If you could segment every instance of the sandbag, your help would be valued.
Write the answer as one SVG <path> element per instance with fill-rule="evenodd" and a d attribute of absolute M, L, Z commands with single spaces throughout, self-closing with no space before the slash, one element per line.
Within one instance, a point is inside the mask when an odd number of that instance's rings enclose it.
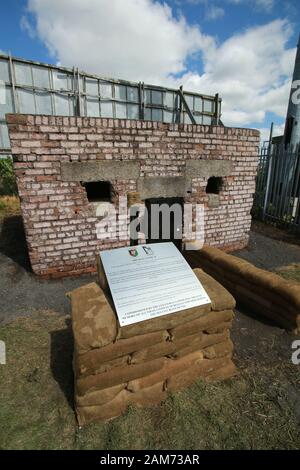
<path fill-rule="evenodd" d="M 185 348 L 188 346 L 192 347 L 196 350 L 201 343 L 203 334 L 200 331 L 199 333 L 186 337 L 181 338 L 175 341 L 168 341 L 163 343 L 159 343 L 148 348 L 139 351 L 131 355 L 131 364 L 145 362 L 159 357 L 168 356 L 174 354 L 175 352 Z"/>
<path fill-rule="evenodd" d="M 203 351 L 204 358 L 209 359 L 213 359 L 222 357 L 232 355 L 233 349 L 233 345 L 232 341 L 228 339 L 224 342 L 213 345 L 203 349 L 202 353 Z"/>
<path fill-rule="evenodd" d="M 272 320 L 276 323 L 290 331 L 295 333 L 299 328 L 294 318 L 290 318 L 283 314 L 283 310 L 279 309 L 278 307 L 273 305 L 267 300 L 255 295 L 246 289 L 241 285 L 232 284 L 226 280 L 226 285 L 228 289 L 234 292 L 240 303 L 251 309 L 255 312 L 264 316 Z"/>
<path fill-rule="evenodd" d="M 238 273 L 242 277 L 246 276 L 248 272 L 249 272 L 253 269 L 257 269 L 252 264 L 244 260 L 225 253 L 221 252 L 222 253 L 218 259 L 214 258 L 215 259 L 211 261 L 215 264 L 219 264 L 217 265 L 223 268 L 225 272 L 230 272 L 234 271 Z"/>
<path fill-rule="evenodd" d="M 203 360 L 203 353 L 200 351 L 196 351 L 179 359 L 166 359 L 163 367 L 156 372 L 153 373 L 128 382 L 127 389 L 134 392 L 150 387 L 159 382 L 165 381 L 169 376 L 176 374 L 189 368 L 199 362 Z"/>
<path fill-rule="evenodd" d="M 216 334 L 204 334 L 200 342 L 189 345 L 184 348 L 175 351 L 170 357 L 175 358 L 179 358 L 189 354 L 197 350 L 202 350 L 207 347 L 216 344 L 220 342 L 223 342 L 230 338 L 230 334 L 228 330 L 227 330 L 222 333 Z"/>
<path fill-rule="evenodd" d="M 300 310 L 300 291 L 299 284 L 294 281 L 289 281 L 283 278 L 276 274 L 254 267 L 250 270 L 246 278 L 252 283 L 256 285 L 260 285 L 266 289 L 274 292 L 285 299 L 297 309 Z"/>
<path fill-rule="evenodd" d="M 213 311 L 195 320 L 191 321 L 169 330 L 169 333 L 173 341 L 180 338 L 188 336 L 197 332 L 203 331 L 208 328 L 216 326 L 232 320 L 234 316 L 233 310 L 224 310 L 226 311 L 213 312 Z"/>
<path fill-rule="evenodd" d="M 202 250 L 192 251 L 190 253 L 196 256 L 200 256 L 206 258 L 210 260 L 216 260 L 216 261 L 221 257 L 226 255 L 227 254 L 218 248 L 213 246 L 205 245 L 200 249 Z"/>
<path fill-rule="evenodd" d="M 107 403 L 113 400 L 120 392 L 126 388 L 126 383 L 122 383 L 124 384 L 119 384 L 112 387 L 107 388 L 88 393 L 80 397 L 76 392 L 75 388 L 75 406 L 87 406 L 102 405 Z"/>
<path fill-rule="evenodd" d="M 96 257 L 97 264 L 98 280 L 99 284 L 101 288 L 105 294 L 110 295 L 110 291 L 106 275 L 104 269 L 102 261 L 99 254 L 97 254 Z"/>
<path fill-rule="evenodd" d="M 267 289 L 262 284 L 251 282 L 250 278 L 242 279 L 241 276 L 233 272 L 228 272 L 226 276 L 226 280 L 235 284 L 241 285 L 247 290 L 254 293 L 263 299 L 267 296 L 267 300 L 281 309 L 283 314 L 288 317 L 292 317 L 296 319 L 299 315 L 300 309 L 298 310 L 293 303 L 290 302 L 280 294 L 278 293 L 278 289 Z M 267 274 L 272 274 L 271 272 Z"/>
<path fill-rule="evenodd" d="M 228 364 L 228 357 L 216 359 L 204 359 L 186 370 L 177 374 L 173 375 L 167 379 L 166 383 L 166 387 L 167 391 L 176 391 L 181 389 L 193 383 L 199 378 L 203 378 L 212 372 L 223 367 Z"/>
<path fill-rule="evenodd" d="M 225 322 L 219 324 L 219 325 L 203 330 L 205 334 L 206 333 L 209 334 L 213 334 L 222 333 L 227 330 L 231 330 L 232 326 L 232 321 L 227 321 Z"/>
<path fill-rule="evenodd" d="M 185 337 L 176 340 L 158 344 L 146 349 L 141 350 L 131 355 L 131 364 L 135 364 L 149 361 L 160 357 L 167 356 L 173 358 L 183 357 L 184 356 L 198 350 L 200 351 L 205 348 L 211 345 L 217 344 L 228 340 L 229 333 L 223 330 L 221 334 L 209 334 L 199 333 Z"/>
<path fill-rule="evenodd" d="M 271 303 L 267 298 L 266 295 L 262 296 L 254 294 L 244 287 L 243 283 L 240 279 L 240 283 L 230 281 L 230 275 L 220 277 L 215 268 L 208 267 L 202 265 L 205 270 L 212 275 L 218 280 L 234 295 L 238 302 L 245 306 L 250 308 L 255 312 L 272 320 L 279 325 L 294 334 L 298 334 L 300 331 L 298 315 L 290 315 L 287 310 Z"/>
<path fill-rule="evenodd" d="M 219 283 L 212 277 L 206 273 L 201 269 L 197 268 L 193 270 L 199 280 L 202 284 L 208 295 L 210 297 L 212 309 L 214 311 L 231 310 L 235 308 L 236 304 L 234 297 Z"/>
<path fill-rule="evenodd" d="M 240 259 L 232 255 L 227 254 L 220 250 L 206 246 L 199 252 L 201 257 L 207 258 L 210 261 L 224 268 L 227 272 L 230 271 L 235 273 L 251 283 L 261 286 L 267 290 L 275 292 L 292 304 L 295 309 L 300 309 L 300 294 L 299 283 L 292 281 L 286 280 L 274 273 L 258 268 L 245 260 Z"/>
<path fill-rule="evenodd" d="M 164 381 L 161 381 L 148 388 L 144 388 L 135 393 L 128 391 L 128 398 L 130 403 L 135 405 L 139 407 L 148 407 L 153 406 L 159 404 L 166 398 L 167 394 L 166 395 L 165 385 Z"/>
<path fill-rule="evenodd" d="M 204 379 L 207 382 L 214 382 L 228 379 L 233 377 L 238 374 L 237 368 L 236 367 L 233 362 L 229 359 L 227 364 L 220 368 L 214 371 L 207 375 Z"/>
<path fill-rule="evenodd" d="M 127 355 L 139 350 L 158 343 L 163 342 L 168 340 L 170 336 L 166 329 L 161 331 L 150 333 L 126 339 L 122 339 L 117 341 L 102 348 L 94 349 L 78 356 L 75 352 L 77 370 L 79 374 L 83 374 L 92 373 L 101 363 L 110 361 L 122 356 Z"/>
<path fill-rule="evenodd" d="M 135 406 L 150 407 L 159 404 L 166 398 L 166 393 L 164 390 L 164 383 L 160 382 L 146 389 L 141 390 L 137 393 L 133 393 L 123 389 L 114 399 L 104 405 L 84 406 L 80 406 L 76 407 L 77 418 L 80 426 L 85 425 L 91 422 L 99 420 L 109 420 L 122 414 L 130 404 L 137 405 Z"/>
<path fill-rule="evenodd" d="M 116 358 L 106 362 L 100 362 L 93 367 L 89 369 L 79 368 L 77 362 L 76 357 L 74 354 L 73 366 L 74 374 L 77 378 L 93 374 L 98 374 L 103 373 L 109 371 L 114 368 L 128 365 L 131 361 L 131 356 L 127 355 Z"/>
<path fill-rule="evenodd" d="M 77 419 L 79 426 L 83 426 L 95 421 L 107 421 L 122 415 L 125 411 L 128 405 L 127 400 L 121 399 L 117 396 L 111 401 L 102 405 L 84 406 L 80 406 L 76 407 L 76 411 Z M 119 396 L 120 395 L 124 392 L 120 392 Z"/>
<path fill-rule="evenodd" d="M 167 342 L 160 343 L 138 351 L 131 355 L 131 364 L 136 364 L 149 361 L 150 360 L 161 357 L 168 356 L 176 350 L 176 346 L 175 342 L 169 341 L 165 341 Z"/>
<path fill-rule="evenodd" d="M 132 392 L 136 392 L 145 388 L 147 388 L 166 380 L 167 376 L 165 365 L 162 368 L 155 372 L 151 374 L 132 380 L 127 383 L 127 390 Z M 166 363 L 168 363 L 173 360 L 166 358 Z M 202 356 L 201 359 L 203 358 Z"/>
<path fill-rule="evenodd" d="M 265 292 L 265 296 L 259 295 L 254 289 L 250 290 L 242 284 L 235 286 L 236 292 L 240 293 L 240 295 L 252 300 L 267 310 L 272 310 L 289 321 L 297 323 L 297 314 L 293 315 L 289 312 L 281 305 L 276 303 L 271 301 L 273 300 Z"/>
<path fill-rule="evenodd" d="M 118 339 L 122 339 L 129 338 L 134 336 L 167 329 L 168 330 L 182 324 L 200 317 L 210 312 L 211 310 L 211 304 L 207 304 L 207 305 L 195 307 L 170 314 L 151 319 L 130 325 L 119 327 L 118 335 Z"/>
<path fill-rule="evenodd" d="M 117 334 L 117 323 L 116 316 L 100 287 L 95 283 L 91 283 L 74 290 L 67 295 L 71 298 L 72 310 L 72 326 L 74 338 L 74 345 L 75 349 L 78 353 L 82 353 L 92 349 L 102 347 L 113 342 L 116 338 Z"/>
<path fill-rule="evenodd" d="M 165 359 L 163 357 L 146 363 L 129 365 L 122 367 L 118 367 L 106 372 L 99 374 L 91 375 L 76 379 L 76 387 L 78 395 L 84 395 L 85 393 L 112 387 L 118 384 L 124 383 L 154 372 L 163 367 Z"/>
<path fill-rule="evenodd" d="M 217 273 L 222 279 L 224 278 L 226 279 L 227 277 L 232 271 L 227 270 L 227 271 L 220 266 L 211 261 L 207 259 L 205 259 L 199 256 L 200 257 L 193 256 L 190 260 L 191 265 L 194 269 L 198 267 L 199 266 L 207 273 L 216 280 L 215 273 Z M 212 271 L 213 275 L 209 273 L 211 273 Z"/>

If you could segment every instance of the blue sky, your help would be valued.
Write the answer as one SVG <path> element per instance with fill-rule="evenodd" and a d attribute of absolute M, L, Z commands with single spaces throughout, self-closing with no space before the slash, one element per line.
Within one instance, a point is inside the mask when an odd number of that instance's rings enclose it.
<path fill-rule="evenodd" d="M 61 0 L 11 0 L 1 4 L 0 50 L 11 53 L 15 56 L 50 63 L 60 63 L 67 66 L 75 65 L 85 70 L 107 76 L 178 86 L 183 82 L 184 88 L 200 92 L 219 93 L 224 98 L 223 117 L 225 124 L 260 128 L 266 133 L 272 119 L 280 132 L 284 121 L 296 46 L 300 29 L 297 19 L 300 15 L 300 3 L 295 0 L 168 0 L 158 2 L 153 0 Z"/>
<path fill-rule="evenodd" d="M 19 57 L 41 61 L 48 61 L 53 62 L 53 58 L 50 58 L 48 51 L 44 44 L 40 41 L 31 39 L 29 36 L 27 31 L 21 28 L 21 19 L 26 13 L 27 0 L 10 0 L 8 1 L 1 2 L 1 17 L 0 40 L 0 50 L 6 52 L 11 51 L 12 55 Z"/>

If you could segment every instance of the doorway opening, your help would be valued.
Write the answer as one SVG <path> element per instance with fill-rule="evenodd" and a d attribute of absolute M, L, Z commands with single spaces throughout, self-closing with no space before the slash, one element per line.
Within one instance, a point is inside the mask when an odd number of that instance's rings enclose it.
<path fill-rule="evenodd" d="M 177 248 L 181 251 L 182 249 L 183 225 L 183 216 L 184 198 L 151 198 L 145 200 L 145 204 L 147 211 L 146 216 L 148 220 L 148 230 L 147 243 L 169 242 L 173 242 Z"/>

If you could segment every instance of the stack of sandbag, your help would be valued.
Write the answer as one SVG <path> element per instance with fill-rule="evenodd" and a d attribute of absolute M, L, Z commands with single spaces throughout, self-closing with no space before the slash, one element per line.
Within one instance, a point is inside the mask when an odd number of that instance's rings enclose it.
<path fill-rule="evenodd" d="M 79 426 L 97 420 L 107 420 L 122 414 L 130 404 L 141 406 L 152 406 L 164 400 L 168 391 L 175 391 L 187 386 L 199 378 L 210 380 L 219 380 L 228 378 L 234 375 L 236 371 L 232 359 L 233 346 L 229 336 L 232 323 L 235 300 L 222 286 L 198 268 L 195 272 L 211 299 L 211 304 L 189 309 L 126 326 L 120 327 L 111 299 L 95 282 L 85 285 L 69 293 L 72 307 L 72 325 L 74 337 L 74 357 L 73 364 L 75 380 L 75 405 Z"/>
<path fill-rule="evenodd" d="M 284 279 L 274 273 L 260 269 L 248 262 L 232 255 L 227 254 L 221 250 L 214 247 L 205 246 L 201 250 L 187 253 L 186 257 L 192 267 L 200 266 L 208 273 L 224 285 L 235 297 L 240 304 L 245 306 L 257 313 L 272 320 L 280 326 L 295 334 L 300 334 L 300 286 L 298 282 Z"/>

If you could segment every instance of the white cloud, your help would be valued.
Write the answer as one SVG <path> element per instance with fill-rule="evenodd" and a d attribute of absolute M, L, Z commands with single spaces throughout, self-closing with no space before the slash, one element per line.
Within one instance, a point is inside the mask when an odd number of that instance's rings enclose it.
<path fill-rule="evenodd" d="M 272 11 L 275 5 L 275 0 L 218 0 L 223 2 L 224 3 L 229 3 L 235 5 L 246 5 L 257 10 L 269 13 Z M 205 4 L 207 7 L 211 1 L 211 0 L 182 0 L 192 5 L 196 5 Z"/>
<path fill-rule="evenodd" d="M 35 39 L 36 35 L 35 29 L 34 28 L 26 15 L 23 15 L 21 18 L 20 22 L 20 26 L 22 30 L 22 31 L 27 32 L 29 36 L 31 39 Z"/>
<path fill-rule="evenodd" d="M 225 14 L 225 10 L 221 7 L 219 7 L 214 5 L 210 5 L 207 10 L 205 16 L 206 19 L 210 20 L 214 20 L 222 18 Z"/>
<path fill-rule="evenodd" d="M 84 69 L 105 75 L 138 80 L 145 80 L 157 82 L 170 74 L 177 74 L 185 70 L 185 61 L 192 54 L 211 47 L 213 39 L 201 33 L 198 27 L 188 25 L 183 16 L 178 20 L 173 17 L 169 6 L 150 0 L 81 0 L 29 0 L 28 5 L 29 12 L 35 13 L 37 22 L 36 26 L 38 35 L 47 46 L 50 51 L 63 65 L 79 65 Z"/>
<path fill-rule="evenodd" d="M 270 129 L 268 128 L 262 128 L 258 129 L 260 130 L 261 143 L 263 143 L 269 141 L 270 133 Z M 273 137 L 280 136 L 282 136 L 284 132 L 284 124 L 280 125 L 278 125 L 274 126 L 273 131 Z"/>
<path fill-rule="evenodd" d="M 233 4 L 248 4 L 252 7 L 254 7 L 258 9 L 258 10 L 262 10 L 267 12 L 269 13 L 272 11 L 275 4 L 275 0 L 226 0 Z"/>
<path fill-rule="evenodd" d="M 216 20 L 222 18 L 225 14 L 225 10 L 221 6 L 217 5 L 210 0 L 185 0 L 188 4 L 196 6 L 199 5 L 203 5 L 204 7 L 205 15 L 204 13 L 205 20 L 211 21 Z"/>
<path fill-rule="evenodd" d="M 285 20 L 277 20 L 263 26 L 252 28 L 233 36 L 223 43 L 210 49 L 208 53 L 204 55 L 204 73 L 201 75 L 189 72 L 184 75 L 181 80 L 186 88 L 197 91 L 212 94 L 219 92 L 223 99 L 223 118 L 226 125 L 249 125 L 254 122 L 264 122 L 266 112 L 273 112 L 282 119 L 285 115 L 287 106 L 295 54 L 295 49 L 287 49 L 286 45 L 292 31 L 290 26 Z"/>
<path fill-rule="evenodd" d="M 261 26 L 254 27 L 234 35 L 219 45 L 214 37 L 203 34 L 198 26 L 190 26 L 184 18 L 175 19 L 169 6 L 150 0 L 84 0 L 28 0 L 29 11 L 35 14 L 37 34 L 60 63 L 67 66 L 75 65 L 84 70 L 108 76 L 168 85 L 176 87 L 183 83 L 184 89 L 211 94 L 219 93 L 223 99 L 223 120 L 226 125 L 241 126 L 264 122 L 266 112 L 272 112 L 283 119 L 286 112 L 295 53 L 295 49 L 287 49 L 287 43 L 292 33 L 292 28 L 286 20 L 277 20 Z M 190 55 L 202 62 L 204 72 L 202 74 L 188 70 L 186 64 Z"/>
<path fill-rule="evenodd" d="M 269 12 L 273 9 L 274 5 L 274 0 L 256 0 L 255 2 L 257 7 L 266 10 L 268 12 Z"/>

